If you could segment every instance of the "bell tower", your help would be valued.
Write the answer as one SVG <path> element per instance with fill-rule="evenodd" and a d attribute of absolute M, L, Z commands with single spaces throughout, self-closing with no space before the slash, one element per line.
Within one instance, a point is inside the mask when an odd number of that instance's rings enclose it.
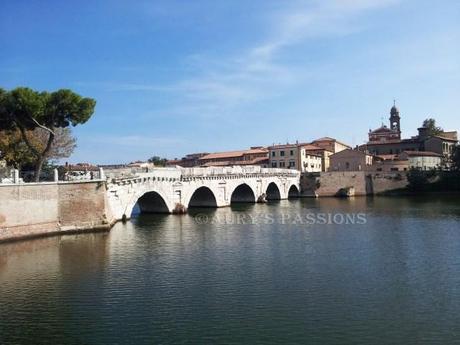
<path fill-rule="evenodd" d="M 400 114 L 399 110 L 396 106 L 394 100 L 394 104 L 390 112 L 390 129 L 396 133 L 394 134 L 397 134 L 399 140 L 401 139 L 401 135 L 400 118 Z"/>

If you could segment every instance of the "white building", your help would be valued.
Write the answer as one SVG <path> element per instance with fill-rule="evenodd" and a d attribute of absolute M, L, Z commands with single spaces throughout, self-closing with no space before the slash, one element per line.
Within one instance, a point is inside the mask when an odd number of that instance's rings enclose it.
<path fill-rule="evenodd" d="M 400 159 L 409 161 L 409 167 L 422 170 L 428 170 L 437 169 L 441 168 L 443 156 L 437 153 L 426 151 L 403 151 L 399 156 Z"/>
<path fill-rule="evenodd" d="M 311 151 L 312 144 L 298 143 L 293 144 L 285 144 L 275 145 L 268 147 L 269 151 L 269 167 L 274 168 L 283 168 L 294 169 L 303 172 L 322 172 L 322 156 Z M 319 150 L 322 148 L 315 147 Z"/>

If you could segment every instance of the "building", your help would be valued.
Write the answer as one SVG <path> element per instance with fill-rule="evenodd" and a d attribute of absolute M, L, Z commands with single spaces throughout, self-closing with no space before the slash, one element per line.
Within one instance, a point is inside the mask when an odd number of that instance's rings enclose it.
<path fill-rule="evenodd" d="M 409 166 L 409 161 L 406 159 L 402 159 L 397 155 L 383 155 L 379 156 L 374 156 L 373 160 L 373 164 L 369 170 L 376 172 L 391 173 L 408 171 L 410 167 Z"/>
<path fill-rule="evenodd" d="M 317 139 L 311 142 L 312 145 L 322 148 L 329 151 L 333 153 L 337 153 L 343 150 L 350 149 L 352 148 L 348 145 L 343 143 L 333 138 L 327 137 L 322 137 L 324 138 Z"/>
<path fill-rule="evenodd" d="M 412 168 L 422 170 L 428 170 L 439 169 L 442 167 L 442 163 L 443 155 L 432 152 L 426 151 L 404 151 L 399 156 L 401 160 L 407 160 L 409 163 L 409 168 Z"/>
<path fill-rule="evenodd" d="M 323 171 L 322 166 L 322 156 L 310 153 L 308 151 L 302 150 L 301 151 L 301 157 L 300 161 L 301 167 L 300 171 L 303 172 L 319 172 Z"/>
<path fill-rule="evenodd" d="M 269 163 L 270 167 L 275 168 L 286 168 L 300 170 L 299 155 L 299 144 L 279 144 L 277 145 L 273 145 L 268 147 L 269 153 Z"/>
<path fill-rule="evenodd" d="M 373 163 L 373 156 L 363 151 L 357 150 L 347 149 L 333 154 L 329 157 L 330 163 L 329 171 L 357 171 L 370 170 Z"/>
<path fill-rule="evenodd" d="M 320 170 L 324 172 L 329 170 L 329 158 L 334 152 L 330 151 L 327 149 L 311 144 L 307 144 L 301 148 L 305 150 L 305 153 L 321 157 L 321 163 L 322 169 Z"/>
<path fill-rule="evenodd" d="M 170 160 L 167 163 L 168 166 L 172 166 L 191 167 L 197 166 L 201 165 L 199 159 L 204 156 L 208 155 L 210 153 L 191 153 L 193 154 L 188 154 L 184 157 L 180 159 Z"/>
<path fill-rule="evenodd" d="M 198 158 L 198 165 L 203 167 L 218 166 L 248 165 L 258 165 L 264 167 L 268 167 L 269 161 L 269 153 L 268 149 L 263 147 L 258 146 L 256 147 L 252 147 L 248 150 L 231 151 L 223 152 L 219 152 L 207 154 L 202 156 Z"/>
<path fill-rule="evenodd" d="M 269 153 L 269 166 L 273 168 L 286 168 L 298 170 L 302 172 L 318 172 L 322 171 L 322 157 L 321 153 L 325 150 L 307 143 L 299 143 L 291 144 L 287 144 L 283 144 L 273 145 L 268 147 Z"/>
<path fill-rule="evenodd" d="M 390 127 L 383 125 L 379 128 L 375 130 L 369 130 L 369 139 L 367 143 L 359 147 L 360 150 L 369 152 L 374 155 L 384 155 L 399 154 L 405 151 L 424 151 L 433 152 L 442 155 L 442 165 L 446 167 L 450 167 L 453 150 L 458 141 L 457 131 L 443 132 L 436 135 L 431 135 L 428 128 L 422 127 L 418 128 L 418 135 L 407 139 L 401 139 L 400 119 L 401 119 L 399 110 L 394 104 L 390 111 Z"/>

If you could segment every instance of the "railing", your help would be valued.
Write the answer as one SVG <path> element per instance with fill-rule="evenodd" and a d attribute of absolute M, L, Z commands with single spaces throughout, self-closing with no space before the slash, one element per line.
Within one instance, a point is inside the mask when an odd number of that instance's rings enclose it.
<path fill-rule="evenodd" d="M 40 175 L 39 183 L 60 182 L 87 181 L 96 180 L 106 180 L 103 169 L 86 171 L 72 171 L 70 172 L 62 170 L 55 169 L 43 171 Z M 0 184 L 14 184 L 33 183 L 37 183 L 35 180 L 35 171 L 20 171 L 16 169 L 11 169 L 9 173 L 0 175 Z"/>

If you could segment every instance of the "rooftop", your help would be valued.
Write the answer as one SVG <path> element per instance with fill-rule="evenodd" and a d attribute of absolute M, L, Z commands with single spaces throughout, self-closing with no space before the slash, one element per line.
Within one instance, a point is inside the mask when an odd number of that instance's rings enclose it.
<path fill-rule="evenodd" d="M 228 158 L 243 157 L 241 156 L 252 154 L 261 154 L 268 153 L 268 150 L 265 148 L 251 148 L 253 149 L 243 150 L 231 151 L 221 152 L 211 153 L 203 156 L 198 159 L 200 160 L 221 159 Z"/>
<path fill-rule="evenodd" d="M 424 157 L 422 156 L 431 157 L 444 157 L 441 155 L 433 152 L 427 151 L 404 151 L 403 153 L 407 154 L 410 157 Z"/>

